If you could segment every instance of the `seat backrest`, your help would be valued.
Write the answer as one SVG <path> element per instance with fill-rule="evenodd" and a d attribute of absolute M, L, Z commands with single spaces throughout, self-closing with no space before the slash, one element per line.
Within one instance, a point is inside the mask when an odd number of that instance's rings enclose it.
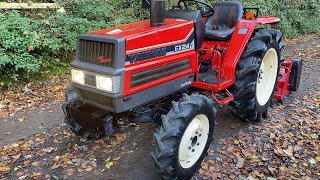
<path fill-rule="evenodd" d="M 210 29 L 215 30 L 226 30 L 231 29 L 236 25 L 237 21 L 241 19 L 243 14 L 243 8 L 242 4 L 238 1 L 219 1 L 221 2 L 217 2 L 214 6 L 214 15 L 209 17 L 206 22 L 205 26 Z"/>

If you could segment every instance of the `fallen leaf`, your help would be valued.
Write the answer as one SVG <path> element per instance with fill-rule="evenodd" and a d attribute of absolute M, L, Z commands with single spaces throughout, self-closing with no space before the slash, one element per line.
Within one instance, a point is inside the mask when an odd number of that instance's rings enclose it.
<path fill-rule="evenodd" d="M 117 161 L 122 157 L 118 156 L 120 157 L 113 158 L 113 161 Z"/>
<path fill-rule="evenodd" d="M 27 49 L 29 52 L 34 50 L 34 46 L 33 45 L 29 45 L 28 44 Z"/>
<path fill-rule="evenodd" d="M 316 164 L 316 160 L 312 158 L 310 158 L 308 162 L 312 165 Z"/>
<path fill-rule="evenodd" d="M 45 152 L 47 153 L 50 153 L 56 148 L 50 147 L 46 148 L 41 150 Z"/>
<path fill-rule="evenodd" d="M 52 170 L 55 169 L 59 168 L 61 165 L 57 163 L 53 163 L 55 164 L 51 167 Z"/>
<path fill-rule="evenodd" d="M 41 164 L 40 163 L 39 161 L 36 161 L 34 162 L 30 165 L 37 167 Z"/>
<path fill-rule="evenodd" d="M 283 150 L 283 151 L 286 155 L 291 157 L 292 155 L 293 157 L 293 149 L 291 148 L 287 148 L 289 149 Z"/>
<path fill-rule="evenodd" d="M 211 164 L 214 164 L 215 163 L 214 160 L 211 159 L 207 161 Z"/>
<path fill-rule="evenodd" d="M 243 168 L 244 164 L 244 160 L 241 156 L 241 155 L 237 153 L 237 154 L 234 155 L 237 157 L 237 162 L 236 166 L 239 168 Z"/>
<path fill-rule="evenodd" d="M 42 173 L 38 172 L 33 172 L 31 176 L 29 177 L 36 179 L 40 179 L 42 175 Z"/>
<path fill-rule="evenodd" d="M 255 154 L 253 154 L 252 157 L 252 159 L 258 159 L 258 156 Z"/>
<path fill-rule="evenodd" d="M 10 173 L 8 172 L 12 169 L 10 167 L 6 166 L 4 167 L 0 167 L 0 173 L 5 173 L 3 174 Z"/>
<path fill-rule="evenodd" d="M 240 141 L 236 140 L 234 140 L 234 144 L 239 145 L 240 143 Z"/>
<path fill-rule="evenodd" d="M 17 120 L 20 122 L 23 122 L 25 119 L 25 117 L 21 117 Z"/>
<path fill-rule="evenodd" d="M 317 139 L 318 137 L 318 135 L 314 133 L 309 136 L 313 139 Z"/>
<path fill-rule="evenodd" d="M 23 167 L 28 167 L 30 164 L 30 160 L 27 160 L 23 162 Z"/>
<path fill-rule="evenodd" d="M 308 167 L 308 163 L 304 162 L 303 165 L 304 166 Z"/>
<path fill-rule="evenodd" d="M 90 167 L 87 167 L 86 169 L 85 167 L 85 171 L 89 172 L 90 171 L 94 168 Z"/>
<path fill-rule="evenodd" d="M 105 166 L 108 170 L 109 169 L 113 166 L 113 162 L 109 162 L 105 164 Z"/>
<path fill-rule="evenodd" d="M 15 160 L 16 160 L 20 158 L 21 156 L 21 154 L 19 154 L 11 157 Z"/>

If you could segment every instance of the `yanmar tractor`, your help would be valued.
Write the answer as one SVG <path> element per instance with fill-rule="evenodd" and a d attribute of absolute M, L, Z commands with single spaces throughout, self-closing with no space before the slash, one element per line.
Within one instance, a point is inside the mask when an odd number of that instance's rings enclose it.
<path fill-rule="evenodd" d="M 259 16 L 259 8 L 244 8 L 239 1 L 220 1 L 212 5 L 204 0 L 180 0 L 176 6 L 169 10 L 165 11 L 165 0 L 151 0 L 148 5 L 148 1 L 143 1 L 143 6 L 150 5 L 150 20 L 145 20 L 112 28 L 103 29 L 79 36 L 75 60 L 71 63 L 72 85 L 66 93 L 66 101 L 63 107 L 65 115 L 65 122 L 74 133 L 85 138 L 98 138 L 104 135 L 112 135 L 117 120 L 128 116 L 139 121 L 156 122 L 159 116 L 161 126 L 159 131 L 154 134 L 155 147 L 151 154 L 155 163 L 154 170 L 165 179 L 188 179 L 199 167 L 201 162 L 206 154 L 212 138 L 215 125 L 216 110 L 213 104 L 226 105 L 234 115 L 242 119 L 255 122 L 260 121 L 267 116 L 267 108 L 272 105 L 273 99 L 281 100 L 291 92 L 298 90 L 303 61 L 299 59 L 283 59 L 280 54 L 284 46 L 281 41 L 282 35 L 278 30 L 261 28 L 261 25 L 280 23 L 280 19 L 276 17 Z M 166 102 L 172 102 L 171 110 Z"/>

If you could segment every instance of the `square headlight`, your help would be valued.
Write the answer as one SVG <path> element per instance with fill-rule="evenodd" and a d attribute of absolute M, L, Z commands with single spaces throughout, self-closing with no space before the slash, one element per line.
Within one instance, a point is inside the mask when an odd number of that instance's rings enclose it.
<path fill-rule="evenodd" d="M 111 77 L 109 77 L 97 75 L 96 78 L 96 87 L 99 89 L 106 91 L 112 92 L 113 90 L 113 82 Z"/>
<path fill-rule="evenodd" d="M 121 76 L 112 76 L 96 75 L 96 88 L 98 89 L 112 93 L 119 93 L 120 89 L 120 84 Z"/>
<path fill-rule="evenodd" d="M 71 73 L 72 81 L 76 83 L 82 84 L 82 86 L 85 82 L 85 76 L 83 71 L 74 69 L 71 69 Z"/>

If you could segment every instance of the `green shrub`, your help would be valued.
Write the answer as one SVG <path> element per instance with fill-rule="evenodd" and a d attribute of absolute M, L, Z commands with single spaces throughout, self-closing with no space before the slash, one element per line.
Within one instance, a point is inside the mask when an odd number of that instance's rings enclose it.
<path fill-rule="evenodd" d="M 278 16 L 281 20 L 280 24 L 277 25 L 276 28 L 281 30 L 285 37 L 292 37 L 302 33 L 311 33 L 320 32 L 320 4 L 318 0 L 257 0 L 253 1 L 246 1 L 242 2 L 244 7 L 259 7 L 262 15 L 269 16 Z"/>
<path fill-rule="evenodd" d="M 22 80 L 27 80 L 40 70 L 45 64 L 48 68 L 48 61 L 55 63 L 57 58 L 62 58 L 73 54 L 76 44 L 77 36 L 93 30 L 102 28 L 108 25 L 103 21 L 88 21 L 87 19 L 69 16 L 59 13 L 52 14 L 46 19 L 40 20 L 21 17 L 19 13 L 15 11 L 10 11 L 12 12 L 0 13 L 0 31 L 3 33 L 0 33 L 0 67 L 1 79 L 11 79 L 15 81 Z"/>
<path fill-rule="evenodd" d="M 24 74 L 28 79 L 28 76 L 38 71 L 41 66 L 41 60 L 37 58 L 37 54 L 32 52 L 35 48 L 39 48 L 40 44 L 39 38 L 36 31 L 35 31 L 37 27 L 33 26 L 33 21 L 27 18 L 23 18 L 16 12 L 12 12 L 8 14 L 0 14 L 0 23 L 1 21 L 0 30 L 0 71 L 1 75 L 9 76 L 14 80 L 18 80 L 18 74 Z"/>

